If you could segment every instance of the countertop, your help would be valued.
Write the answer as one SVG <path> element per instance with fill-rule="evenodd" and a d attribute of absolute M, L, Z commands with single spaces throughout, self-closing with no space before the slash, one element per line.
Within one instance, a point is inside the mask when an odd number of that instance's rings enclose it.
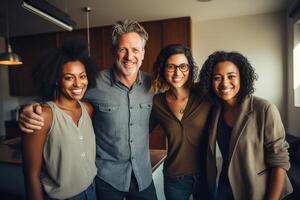
<path fill-rule="evenodd" d="M 22 159 L 20 145 L 21 139 L 22 138 L 18 137 L 13 139 L 5 140 L 0 142 L 0 163 L 14 164 L 21 165 L 22 163 Z M 156 170 L 164 160 L 166 156 L 166 150 L 150 149 L 150 156 L 152 168 L 152 172 Z"/>
<path fill-rule="evenodd" d="M 22 163 L 21 151 L 21 147 L 20 145 L 21 139 L 20 137 L 16 137 L 16 138 L 5 140 L 0 142 L 0 163 L 14 164 L 21 165 Z"/>

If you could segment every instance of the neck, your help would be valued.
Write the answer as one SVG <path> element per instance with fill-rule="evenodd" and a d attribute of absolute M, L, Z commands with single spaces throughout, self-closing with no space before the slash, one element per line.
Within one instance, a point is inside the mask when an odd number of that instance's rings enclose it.
<path fill-rule="evenodd" d="M 136 80 L 137 78 L 137 74 L 129 75 L 130 76 L 125 76 L 121 74 L 118 74 L 118 76 L 120 80 L 126 87 L 131 88 Z"/>
<path fill-rule="evenodd" d="M 170 88 L 168 91 L 169 95 L 174 97 L 176 101 L 177 100 L 182 100 L 188 98 L 190 91 L 190 89 L 186 87 L 183 87 L 179 88 Z"/>
<path fill-rule="evenodd" d="M 61 95 L 55 100 L 53 101 L 55 102 L 57 106 L 70 110 L 77 108 L 78 108 L 78 104 L 79 105 L 77 100 L 71 99 L 73 100 L 65 98 L 65 97 Z"/>
<path fill-rule="evenodd" d="M 231 109 L 231 111 L 236 109 L 237 107 L 237 102 L 235 99 L 234 101 L 226 102 L 224 102 L 223 106 L 224 104 L 224 110 L 226 111 L 230 111 Z"/>

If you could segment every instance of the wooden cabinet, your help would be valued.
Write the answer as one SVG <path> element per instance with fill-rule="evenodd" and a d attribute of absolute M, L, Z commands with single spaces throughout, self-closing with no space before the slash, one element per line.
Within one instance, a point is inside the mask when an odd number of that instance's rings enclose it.
<path fill-rule="evenodd" d="M 9 68 L 10 91 L 10 95 L 15 96 L 30 96 L 34 95 L 32 82 L 31 79 L 32 67 L 35 66 L 42 55 L 51 48 L 61 46 L 66 39 L 72 37 L 79 37 L 86 40 L 86 29 L 83 29 L 70 32 L 64 32 L 44 34 L 22 37 L 13 38 L 11 41 L 14 51 L 22 57 L 24 64 L 14 68 Z M 145 48 L 145 55 L 142 67 L 141 68 L 142 70 L 151 74 L 156 57 L 163 46 L 173 43 L 181 43 L 191 48 L 191 22 L 190 17 L 184 17 L 180 18 L 153 21 L 147 22 L 141 22 L 142 26 L 145 28 L 149 35 L 149 39 Z M 107 26 L 103 27 L 90 28 L 91 57 L 98 63 L 100 69 L 106 69 L 111 67 L 113 63 L 111 37 L 112 26 Z M 159 149 L 166 149 L 166 143 L 165 136 L 159 126 L 150 136 L 150 148 Z"/>

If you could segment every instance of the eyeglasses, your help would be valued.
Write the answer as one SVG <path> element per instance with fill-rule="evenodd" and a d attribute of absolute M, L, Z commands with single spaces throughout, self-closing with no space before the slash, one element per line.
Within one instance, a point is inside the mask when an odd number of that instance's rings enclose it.
<path fill-rule="evenodd" d="M 166 66 L 167 71 L 170 72 L 175 72 L 173 71 L 177 70 L 177 68 L 182 72 L 187 72 L 189 70 L 190 66 L 189 64 L 183 63 L 179 65 L 170 64 Z"/>

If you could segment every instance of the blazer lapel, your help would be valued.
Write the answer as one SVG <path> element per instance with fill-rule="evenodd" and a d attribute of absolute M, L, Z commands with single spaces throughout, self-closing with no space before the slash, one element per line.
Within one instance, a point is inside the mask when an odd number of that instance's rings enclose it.
<path fill-rule="evenodd" d="M 208 145 L 207 164 L 208 183 L 210 190 L 210 191 L 214 191 L 217 183 L 218 183 L 218 180 L 219 174 L 221 170 L 217 162 L 216 153 L 216 146 L 217 142 L 216 140 L 219 117 L 221 112 L 221 108 L 214 107 L 211 114 L 209 115 L 212 116 L 209 120 L 211 120 L 209 127 Z"/>
<path fill-rule="evenodd" d="M 243 101 L 240 106 L 240 112 L 238 116 L 239 116 L 236 122 L 232 131 L 231 140 L 230 138 L 229 155 L 229 162 L 228 164 L 230 165 L 232 158 L 233 157 L 240 138 L 244 131 L 243 131 L 247 124 L 249 119 L 249 116 L 253 110 L 253 98 L 254 97 L 250 96 Z"/>
<path fill-rule="evenodd" d="M 213 119 L 212 117 L 211 121 L 212 120 L 209 127 L 209 144 L 210 150 L 214 156 L 216 153 L 216 140 L 218 124 L 219 119 L 221 112 L 221 108 L 219 107 L 217 108 L 215 107 L 212 112 Z"/>

